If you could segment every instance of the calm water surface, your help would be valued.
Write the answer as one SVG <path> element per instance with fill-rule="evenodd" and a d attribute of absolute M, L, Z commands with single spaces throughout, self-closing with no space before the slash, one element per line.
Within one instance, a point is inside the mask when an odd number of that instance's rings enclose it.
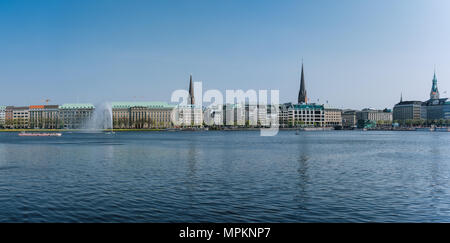
<path fill-rule="evenodd" d="M 283 131 L 274 137 L 260 137 L 258 132 L 249 131 L 237 132 L 159 132 L 119 133 L 115 135 L 66 133 L 61 137 L 18 137 L 16 133 L 0 133 L 0 222 L 365 222 L 369 221 L 384 222 L 450 221 L 450 133 L 414 132 L 365 132 L 355 131 L 305 132 L 298 135 L 290 131 Z"/>

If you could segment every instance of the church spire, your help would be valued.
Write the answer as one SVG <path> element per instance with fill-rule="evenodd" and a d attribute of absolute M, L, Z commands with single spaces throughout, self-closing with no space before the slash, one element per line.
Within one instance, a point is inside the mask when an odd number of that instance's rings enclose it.
<path fill-rule="evenodd" d="M 300 90 L 299 92 L 298 99 L 298 103 L 307 103 L 307 95 L 305 85 L 304 74 L 303 65 L 303 61 L 302 61 L 301 78 Z"/>
<path fill-rule="evenodd" d="M 430 99 L 439 99 L 439 93 L 437 85 L 436 70 L 434 70 L 434 74 L 432 82 L 432 88 L 430 94 Z"/>
<path fill-rule="evenodd" d="M 192 81 L 192 73 L 190 76 L 189 92 L 189 97 L 188 99 L 189 105 L 194 105 L 195 103 L 194 93 L 194 89 Z"/>

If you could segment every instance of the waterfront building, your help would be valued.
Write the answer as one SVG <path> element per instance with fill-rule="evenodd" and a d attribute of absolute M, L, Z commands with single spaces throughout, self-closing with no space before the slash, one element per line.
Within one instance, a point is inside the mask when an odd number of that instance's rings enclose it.
<path fill-rule="evenodd" d="M 223 124 L 227 126 L 244 126 L 246 122 L 245 105 L 241 104 L 225 104 L 223 107 L 223 115 L 224 121 L 223 119 Z"/>
<path fill-rule="evenodd" d="M 404 123 L 407 120 L 420 120 L 421 118 L 421 112 L 422 102 L 420 101 L 402 101 L 402 100 L 394 106 L 393 111 L 393 120 L 400 123 Z"/>
<path fill-rule="evenodd" d="M 271 121 L 270 118 L 270 105 L 266 105 L 260 104 L 257 107 L 257 122 L 258 126 L 264 126 L 262 127 L 269 126 L 270 126 Z"/>
<path fill-rule="evenodd" d="M 119 103 L 113 102 L 112 105 L 112 112 L 113 128 L 118 129 L 122 129 L 131 128 L 131 117 L 130 110 L 131 106 L 127 104 L 127 105 L 122 104 L 121 106 Z"/>
<path fill-rule="evenodd" d="M 441 98 L 439 99 L 433 100 L 431 99 L 422 103 L 421 110 L 421 118 L 423 119 L 432 121 L 435 120 L 446 119 L 444 120 L 450 119 L 450 115 L 448 113 L 448 107 L 450 103 L 450 102 L 447 101 L 447 98 Z"/>
<path fill-rule="evenodd" d="M 179 105 L 174 108 L 174 112 L 172 114 L 172 120 L 175 126 L 180 127 L 191 127 L 193 126 L 198 127 L 203 125 L 203 110 L 201 107 L 194 105 L 190 105 L 182 106 L 184 105 Z"/>
<path fill-rule="evenodd" d="M 321 127 L 324 126 L 324 106 L 318 104 L 312 103 L 310 104 L 294 104 L 291 108 L 291 113 L 290 113 L 293 124 L 298 124 L 306 126 L 317 126 Z"/>
<path fill-rule="evenodd" d="M 271 110 L 276 108 L 269 105 L 247 104 L 241 104 L 227 104 L 223 105 L 222 114 L 223 121 L 223 125 L 227 126 L 254 127 L 265 127 L 269 126 L 274 123 L 278 123 L 278 115 Z"/>
<path fill-rule="evenodd" d="M 291 126 L 292 121 L 290 120 L 293 118 L 290 118 L 290 107 L 293 105 L 290 103 L 286 103 L 284 104 L 280 104 L 279 107 L 278 117 L 279 121 L 280 127 L 287 127 Z"/>
<path fill-rule="evenodd" d="M 5 124 L 5 120 L 6 106 L 0 106 L 0 127 L 2 127 L 3 128 Z"/>
<path fill-rule="evenodd" d="M 221 105 L 215 105 L 213 106 L 208 107 L 203 111 L 204 117 L 203 115 L 204 122 L 206 125 L 211 126 L 220 126 L 224 125 L 223 122 L 224 121 L 223 114 L 223 106 Z"/>
<path fill-rule="evenodd" d="M 249 127 L 254 127 L 258 125 L 258 105 L 256 104 L 246 104 L 245 107 L 245 125 Z"/>
<path fill-rule="evenodd" d="M 27 106 L 23 106 L 19 107 L 12 107 L 12 127 L 21 129 L 24 128 L 29 128 L 29 107 Z"/>
<path fill-rule="evenodd" d="M 346 128 L 354 128 L 357 124 L 357 117 L 356 115 L 357 111 L 355 110 L 344 110 L 342 113 L 342 126 Z"/>
<path fill-rule="evenodd" d="M 342 110 L 336 108 L 326 107 L 324 109 L 324 118 L 325 126 L 332 127 L 338 127 L 342 126 Z"/>
<path fill-rule="evenodd" d="M 445 116 L 442 118 L 447 120 L 447 124 L 449 124 L 450 116 L 450 102 L 448 101 L 446 101 L 443 105 L 443 109 L 442 107 L 443 112 L 443 116 Z"/>
<path fill-rule="evenodd" d="M 448 98 L 441 98 L 438 90 L 437 83 L 436 73 L 434 73 L 430 95 L 430 99 L 422 103 L 421 108 L 421 118 L 427 120 L 431 121 L 442 120 L 446 120 L 450 119 L 450 114 L 448 113 L 449 105 Z"/>
<path fill-rule="evenodd" d="M 57 105 L 33 105 L 29 106 L 29 127 L 32 128 L 37 128 L 54 129 L 58 128 L 59 122 L 58 123 L 59 117 L 59 106 Z"/>
<path fill-rule="evenodd" d="M 278 106 L 274 106 L 274 105 L 269 104 L 267 105 L 258 105 L 257 114 L 258 114 L 258 118 L 257 122 L 259 126 L 263 126 L 266 127 L 276 125 L 280 125 L 279 121 L 280 109 L 279 104 Z"/>
<path fill-rule="evenodd" d="M 391 110 L 387 109 L 382 110 L 378 110 L 370 108 L 367 108 L 356 112 L 356 116 L 358 121 L 358 124 L 365 124 L 369 122 L 369 123 L 377 125 L 381 125 L 385 124 L 388 125 L 392 124 L 393 119 L 392 112 Z"/>
<path fill-rule="evenodd" d="M 5 124 L 4 126 L 8 128 L 13 128 L 13 110 L 14 106 L 7 106 L 5 109 Z"/>
<path fill-rule="evenodd" d="M 326 125 L 325 118 L 325 110 L 324 105 L 317 104 L 313 103 L 308 103 L 304 74 L 304 67 L 302 62 L 300 82 L 300 88 L 298 96 L 298 104 L 287 103 L 279 105 L 278 110 L 278 114 L 271 114 L 270 117 L 273 117 L 273 115 L 278 115 L 278 123 L 281 127 L 312 126 L 316 126 L 321 127 Z M 336 122 L 338 125 L 342 121 L 336 121 L 335 118 L 341 115 L 338 115 L 339 111 L 332 109 L 330 109 L 328 116 L 330 124 Z"/>
<path fill-rule="evenodd" d="M 142 128 L 166 128 L 172 126 L 171 119 L 171 113 L 175 106 L 169 104 L 165 102 L 111 102 L 112 110 L 113 127 L 117 129 L 118 128 L 133 128 L 137 129 Z"/>
<path fill-rule="evenodd" d="M 156 126 L 155 122 L 154 120 L 150 118 L 150 109 L 144 106 L 132 106 L 134 107 L 130 107 L 130 122 L 131 128 L 139 129 L 142 128 L 150 128 L 151 125 Z"/>
<path fill-rule="evenodd" d="M 279 121 L 282 126 L 287 126 L 291 127 L 300 126 L 314 126 L 321 127 L 325 125 L 324 110 L 324 106 L 312 103 L 308 104 L 295 104 L 287 103 L 282 105 L 280 109 L 279 114 L 281 114 L 281 119 L 279 115 Z"/>
<path fill-rule="evenodd" d="M 192 75 L 190 75 L 189 90 L 188 96 L 188 100 L 187 104 L 177 105 L 174 109 L 171 118 L 175 126 L 180 127 L 198 127 L 203 126 L 203 107 L 196 105 L 195 101 L 194 92 L 194 88 L 192 79 Z"/>
<path fill-rule="evenodd" d="M 59 123 L 58 127 L 68 129 L 76 129 L 85 128 L 87 124 L 92 117 L 95 107 L 91 104 L 86 103 L 84 104 L 64 104 L 59 107 L 59 117 L 58 121 Z"/>

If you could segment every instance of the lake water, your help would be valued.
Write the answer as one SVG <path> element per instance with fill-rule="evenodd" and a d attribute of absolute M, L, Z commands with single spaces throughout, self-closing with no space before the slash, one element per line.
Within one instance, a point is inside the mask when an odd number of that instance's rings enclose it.
<path fill-rule="evenodd" d="M 203 132 L 125 132 L 114 135 L 98 134 L 66 133 L 61 137 L 20 137 L 15 133 L 0 133 L 0 222 L 373 222 L 450 222 L 450 133 L 426 132 L 331 131 L 327 132 L 303 132 L 298 135 L 293 131 L 281 131 L 276 137 L 260 137 L 257 131 L 207 131 Z"/>

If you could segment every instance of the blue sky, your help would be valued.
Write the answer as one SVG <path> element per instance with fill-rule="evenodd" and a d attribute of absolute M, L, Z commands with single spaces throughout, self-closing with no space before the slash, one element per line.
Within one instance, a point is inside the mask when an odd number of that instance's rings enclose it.
<path fill-rule="evenodd" d="M 392 107 L 399 99 L 400 91 L 407 100 L 426 100 L 430 92 L 434 64 L 437 68 L 438 85 L 442 95 L 450 89 L 450 1 L 442 0 L 318 1 L 266 1 L 262 0 L 192 1 L 156 1 L 82 0 L 46 1 L 0 0 L 0 104 L 11 105 L 41 104 L 47 97 L 54 103 L 120 101 L 135 100 L 168 101 L 173 90 L 188 87 L 189 73 L 193 74 L 195 81 L 203 81 L 203 89 L 279 89 L 281 102 L 296 101 L 299 87 L 299 68 L 303 57 L 305 65 L 306 88 L 311 101 L 326 102 L 339 108 Z"/>

